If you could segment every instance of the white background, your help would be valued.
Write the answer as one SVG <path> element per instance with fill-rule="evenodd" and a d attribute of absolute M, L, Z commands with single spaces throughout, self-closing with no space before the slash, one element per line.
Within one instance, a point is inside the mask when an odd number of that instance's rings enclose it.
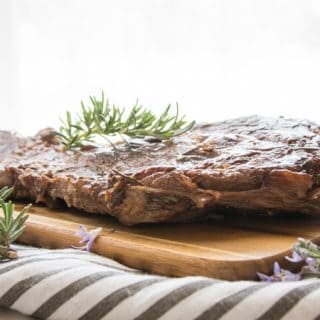
<path fill-rule="evenodd" d="M 88 95 L 99 95 L 103 89 L 112 102 L 124 106 L 133 104 L 137 97 L 144 104 L 158 111 L 168 103 L 179 102 L 181 108 L 189 119 L 212 121 L 243 115 L 256 114 L 275 116 L 282 115 L 320 120 L 320 1 L 296 0 L 211 0 L 103 0 L 0 0 L 0 128 L 15 130 L 25 134 L 32 134 L 42 127 L 57 125 L 59 116 L 67 109 L 78 111 L 81 99 L 85 100 Z"/>

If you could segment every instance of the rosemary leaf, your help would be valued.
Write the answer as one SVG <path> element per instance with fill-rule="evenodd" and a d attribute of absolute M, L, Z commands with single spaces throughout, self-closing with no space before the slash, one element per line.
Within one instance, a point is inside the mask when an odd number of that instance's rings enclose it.
<path fill-rule="evenodd" d="M 5 200 L 12 194 L 13 190 L 13 188 L 5 186 L 6 187 L 1 188 L 0 191 L 0 199 Z"/>

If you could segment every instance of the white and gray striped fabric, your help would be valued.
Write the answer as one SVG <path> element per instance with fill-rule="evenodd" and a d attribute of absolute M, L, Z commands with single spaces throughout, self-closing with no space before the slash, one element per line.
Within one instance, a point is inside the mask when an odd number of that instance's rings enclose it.
<path fill-rule="evenodd" d="M 16 246 L 20 257 L 17 261 L 0 263 L 0 306 L 7 307 L 33 317 L 43 319 L 86 319 L 90 320 L 101 319 L 160 319 L 164 320 L 181 319 L 238 319 L 320 319 L 320 280 L 312 279 L 296 282 L 268 284 L 250 281 L 229 282 L 200 277 L 171 278 L 145 274 L 126 267 L 112 260 L 73 249 L 51 250 L 22 246 Z"/>

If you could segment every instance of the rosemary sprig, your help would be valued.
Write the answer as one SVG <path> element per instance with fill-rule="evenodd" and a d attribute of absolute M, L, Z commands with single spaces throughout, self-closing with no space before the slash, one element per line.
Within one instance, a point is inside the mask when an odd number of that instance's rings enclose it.
<path fill-rule="evenodd" d="M 0 190 L 0 207 L 2 211 L 2 215 L 0 217 L 0 258 L 7 259 L 13 259 L 17 258 L 16 252 L 11 248 L 11 244 L 18 239 L 25 229 L 24 225 L 28 217 L 27 212 L 31 205 L 29 205 L 23 208 L 16 218 L 13 217 L 14 205 L 11 201 L 5 202 L 5 199 L 11 194 L 13 190 L 12 188 L 5 187 Z"/>
<path fill-rule="evenodd" d="M 180 116 L 177 104 L 175 114 L 171 114 L 171 105 L 168 106 L 158 118 L 151 110 L 144 108 L 137 102 L 127 114 L 124 109 L 108 103 L 110 102 L 104 98 L 103 92 L 101 98 L 90 97 L 91 106 L 86 106 L 81 101 L 81 114 L 74 118 L 69 111 L 67 111 L 65 120 L 61 120 L 62 124 L 56 134 L 60 138 L 66 149 L 81 147 L 86 142 L 93 143 L 96 136 L 103 136 L 115 149 L 115 146 L 108 137 L 118 135 L 126 142 L 125 136 L 132 138 L 136 138 L 153 137 L 159 140 L 169 139 L 174 136 L 180 135 L 194 127 L 195 121 L 189 123 L 185 120 L 185 116 Z"/>
<path fill-rule="evenodd" d="M 292 256 L 287 256 L 286 259 L 291 262 L 300 264 L 304 262 L 304 266 L 302 267 L 301 271 L 297 273 L 293 273 L 287 270 L 281 268 L 278 262 L 274 262 L 274 274 L 270 276 L 261 273 L 257 273 L 259 277 L 262 281 L 272 282 L 283 281 L 296 281 L 301 279 L 314 278 L 320 278 L 320 247 L 314 243 L 309 240 L 306 240 L 302 238 L 298 238 L 296 242 L 293 246 L 292 252 Z"/>

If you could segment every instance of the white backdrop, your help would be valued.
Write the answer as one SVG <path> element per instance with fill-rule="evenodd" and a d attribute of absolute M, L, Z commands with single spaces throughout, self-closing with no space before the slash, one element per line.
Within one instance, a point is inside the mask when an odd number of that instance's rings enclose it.
<path fill-rule="evenodd" d="M 159 110 L 169 103 L 178 101 L 182 109 L 190 119 L 213 121 L 241 115 L 256 114 L 276 116 L 304 117 L 320 121 L 320 1 L 290 0 L 130 0 L 0 0 L 0 110 L 1 129 L 13 129 L 26 134 L 31 134 L 45 126 L 57 126 L 59 116 L 67 109 L 78 110 L 80 99 L 85 99 L 89 94 L 98 95 L 103 89 L 112 102 L 122 105 L 130 105 L 138 98 L 146 105 Z"/>

